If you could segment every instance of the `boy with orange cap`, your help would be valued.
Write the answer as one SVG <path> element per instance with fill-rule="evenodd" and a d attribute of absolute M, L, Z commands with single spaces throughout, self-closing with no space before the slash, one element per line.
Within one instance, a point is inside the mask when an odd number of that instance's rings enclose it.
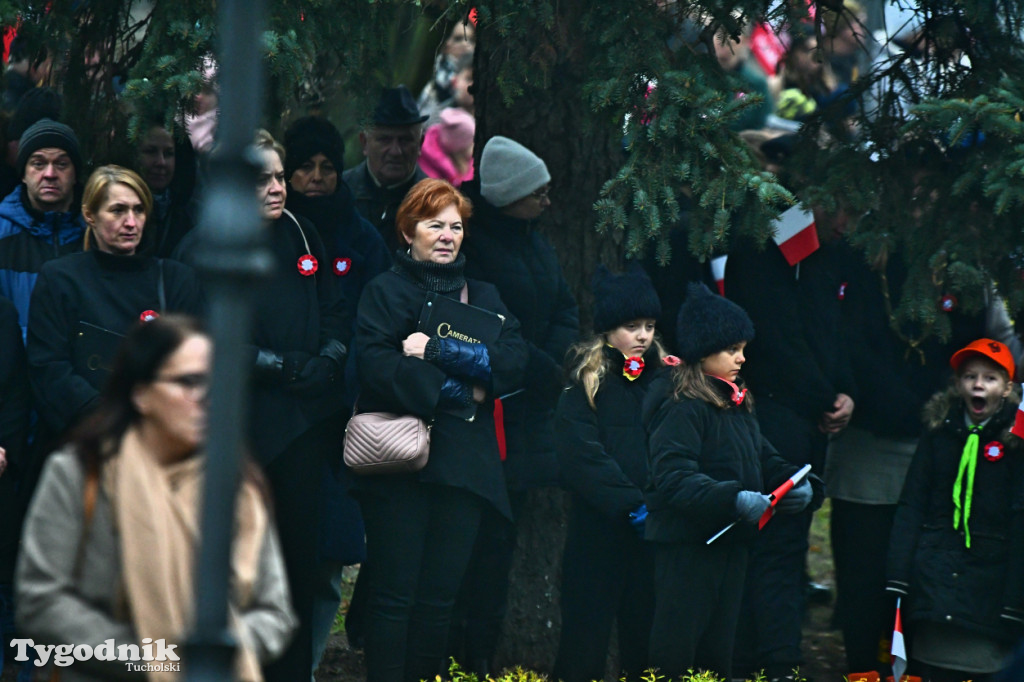
<path fill-rule="evenodd" d="M 925 679 L 935 682 L 990 679 L 1002 669 L 1024 629 L 1024 450 L 1019 440 L 1007 433 L 1014 422 L 1019 397 L 1012 382 L 1016 367 L 1008 346 L 990 339 L 980 339 L 955 352 L 950 361 L 955 373 L 952 387 L 929 400 L 924 412 L 926 431 L 920 441 L 905 482 L 890 541 L 887 590 L 905 597 L 903 613 L 909 636 L 909 657 L 921 664 Z"/>

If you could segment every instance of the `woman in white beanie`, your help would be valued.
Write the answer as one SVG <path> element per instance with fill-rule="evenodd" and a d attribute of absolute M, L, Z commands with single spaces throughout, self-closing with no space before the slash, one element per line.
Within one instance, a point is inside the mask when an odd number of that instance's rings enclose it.
<path fill-rule="evenodd" d="M 526 147 L 506 137 L 495 136 L 485 144 L 478 169 L 481 198 L 474 198 L 473 230 L 463 247 L 467 254 L 467 275 L 494 284 L 514 316 L 521 320 L 523 337 L 529 349 L 529 362 L 524 377 L 525 390 L 502 400 L 507 450 L 505 470 L 514 512 L 520 507 L 527 489 L 561 484 L 554 443 L 554 410 L 565 382 L 562 366 L 569 348 L 579 339 L 578 309 L 553 248 L 535 228 L 537 219 L 550 205 L 548 194 L 551 178 L 544 161 Z M 485 561 L 491 569 L 473 572 L 460 601 L 468 606 L 464 615 L 465 637 L 461 639 L 455 630 L 456 653 L 479 674 L 485 673 L 495 648 L 504 608 L 507 573 L 515 543 L 515 527 L 496 515 L 485 516 L 473 561 Z"/>

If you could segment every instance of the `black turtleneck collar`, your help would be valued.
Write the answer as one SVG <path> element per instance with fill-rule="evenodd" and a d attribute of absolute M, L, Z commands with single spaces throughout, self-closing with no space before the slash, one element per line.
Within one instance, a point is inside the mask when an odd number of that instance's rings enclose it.
<path fill-rule="evenodd" d="M 145 269 L 153 259 L 147 256 L 111 254 L 94 248 L 89 251 L 93 255 L 100 267 L 107 270 L 120 271 L 137 271 Z"/>
<path fill-rule="evenodd" d="M 452 263 L 435 263 L 431 261 L 424 261 L 414 260 L 407 251 L 397 250 L 395 254 L 394 263 L 392 270 L 409 278 L 418 286 L 425 290 L 445 294 L 460 290 L 466 283 L 464 272 L 465 264 L 465 256 L 461 252 Z"/>

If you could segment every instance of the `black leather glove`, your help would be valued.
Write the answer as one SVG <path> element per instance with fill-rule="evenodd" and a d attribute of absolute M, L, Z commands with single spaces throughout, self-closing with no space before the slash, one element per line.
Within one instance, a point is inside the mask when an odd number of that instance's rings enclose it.
<path fill-rule="evenodd" d="M 813 497 L 813 491 L 810 482 L 805 478 L 801 483 L 793 488 L 776 503 L 776 510 L 781 513 L 788 514 L 794 514 L 803 511 L 810 503 Z"/>
<path fill-rule="evenodd" d="M 278 385 L 283 382 L 283 359 L 280 354 L 265 348 L 254 347 L 251 360 L 253 371 L 253 378 L 259 383 L 265 385 Z"/>
<path fill-rule="evenodd" d="M 324 356 L 317 356 L 309 359 L 303 367 L 295 381 L 287 386 L 289 391 L 299 396 L 308 398 L 317 397 L 325 393 L 336 381 L 340 368 L 334 360 Z"/>
<path fill-rule="evenodd" d="M 291 384 L 298 380 L 303 370 L 306 366 L 312 356 L 308 353 L 303 351 L 289 351 L 281 354 L 282 360 L 282 383 L 286 384 Z"/>
<path fill-rule="evenodd" d="M 738 493 L 736 499 L 736 512 L 741 521 L 755 523 L 757 522 L 770 505 L 770 497 L 762 493 L 754 491 L 744 490 Z"/>

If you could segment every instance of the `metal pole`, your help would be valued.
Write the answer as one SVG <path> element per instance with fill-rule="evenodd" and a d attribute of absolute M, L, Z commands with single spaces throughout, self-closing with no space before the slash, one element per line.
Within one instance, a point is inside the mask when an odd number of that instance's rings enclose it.
<path fill-rule="evenodd" d="M 219 682 L 232 679 L 235 644 L 228 630 L 227 613 L 235 500 L 245 433 L 248 368 L 243 351 L 249 338 L 252 316 L 252 284 L 271 267 L 255 197 L 256 167 L 246 155 L 263 106 L 262 65 L 259 47 L 266 0 L 221 0 L 218 11 L 220 106 L 217 147 L 210 164 L 211 186 L 200 217 L 202 240 L 195 260 L 203 276 L 209 303 L 209 326 L 215 344 L 209 418 L 208 450 L 201 522 L 201 540 L 196 565 L 195 628 L 185 646 L 185 669 L 189 680 Z"/>

